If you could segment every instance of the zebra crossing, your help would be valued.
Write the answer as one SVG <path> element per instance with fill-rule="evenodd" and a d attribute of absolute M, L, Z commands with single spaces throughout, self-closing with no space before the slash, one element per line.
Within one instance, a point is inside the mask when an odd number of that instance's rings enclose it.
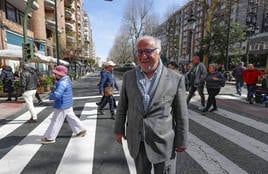
<path fill-rule="evenodd" d="M 102 139 L 108 148 L 116 147 L 118 150 L 118 158 L 109 162 L 95 159 L 97 155 L 110 159 L 110 154 L 108 150 L 104 149 L 98 149 L 101 147 L 96 142 L 100 140 L 100 130 L 105 129 L 105 124 L 112 124 L 113 120 L 107 121 L 103 121 L 101 125 L 98 124 L 104 116 L 97 116 L 97 108 L 95 102 L 84 102 L 81 111 L 80 118 L 89 133 L 84 137 L 73 137 L 69 128 L 63 125 L 63 132 L 57 139 L 55 144 L 46 145 L 42 145 L 40 141 L 49 125 L 52 114 L 52 110 L 51 106 L 39 107 L 35 107 L 40 117 L 38 124 L 27 124 L 26 122 L 30 116 L 29 111 L 5 123 L 0 126 L 0 174 L 35 173 L 55 173 L 60 174 L 79 173 L 109 173 L 104 168 L 114 168 L 113 173 L 116 174 L 120 171 L 120 167 L 126 168 L 117 174 L 125 173 L 136 174 L 133 160 L 129 154 L 126 140 L 121 146 L 114 141 Z M 220 109 L 213 114 L 203 115 L 197 110 L 193 109 L 189 109 L 189 114 L 190 130 L 188 135 L 189 141 L 185 156 L 178 155 L 178 166 L 177 173 L 197 173 L 220 174 L 229 174 L 268 173 L 268 120 L 264 122 L 247 117 L 240 113 L 234 113 L 225 109 Z M 22 135 L 17 135 L 21 139 L 14 141 L 17 137 L 13 134 L 23 127 L 32 128 L 25 134 L 22 130 Z M 75 98 L 75 100 L 86 100 L 89 98 L 93 99 L 94 96 L 87 97 Z M 45 169 L 52 164 L 53 162 L 53 169 Z M 112 130 L 106 134 L 113 136 Z M 192 103 L 197 106 L 197 101 Z M 118 165 L 118 160 L 123 162 Z M 100 151 L 105 154 L 99 155 Z M 238 126 L 242 126 L 241 130 Z M 43 155 L 49 153 L 51 155 Z M 127 166 L 119 166 L 123 164 Z"/>

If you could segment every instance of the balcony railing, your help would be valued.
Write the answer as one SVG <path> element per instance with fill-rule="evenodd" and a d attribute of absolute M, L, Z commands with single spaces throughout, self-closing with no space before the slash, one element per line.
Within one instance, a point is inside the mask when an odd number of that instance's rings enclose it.
<path fill-rule="evenodd" d="M 52 0 L 45 0 L 44 5 L 45 3 L 45 9 L 50 10 L 54 10 L 55 6 L 55 2 Z"/>

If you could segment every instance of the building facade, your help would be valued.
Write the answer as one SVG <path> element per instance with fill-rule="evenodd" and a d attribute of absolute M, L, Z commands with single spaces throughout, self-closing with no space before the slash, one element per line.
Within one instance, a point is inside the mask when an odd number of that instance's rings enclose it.
<path fill-rule="evenodd" d="M 92 48 L 93 44 L 92 39 L 92 32 L 90 32 L 90 26 L 89 19 L 85 25 L 85 16 L 82 8 L 83 4 L 82 0 L 36 0 L 37 8 L 33 7 L 31 11 L 28 15 L 27 36 L 29 43 L 33 43 L 35 48 L 35 57 L 42 57 L 42 59 L 35 59 L 38 61 L 34 61 L 41 71 L 46 71 L 52 67 L 55 60 L 60 58 L 60 63 L 73 60 L 78 61 L 82 64 L 89 58 L 95 58 L 88 52 L 92 52 Z M 22 55 L 21 51 L 24 40 L 23 33 L 23 26 L 24 12 L 27 5 L 27 2 L 20 0 L 21 1 L 7 0 L 0 0 L 0 60 L 0 64 L 4 64 L 11 65 L 14 69 L 18 68 L 19 64 L 22 60 Z M 19 52 L 19 54 L 12 56 L 1 54 L 7 51 Z M 57 58 L 57 45 L 59 49 L 59 57 Z M 87 48 L 83 46 L 87 44 Z M 87 33 L 85 37 L 84 33 Z"/>

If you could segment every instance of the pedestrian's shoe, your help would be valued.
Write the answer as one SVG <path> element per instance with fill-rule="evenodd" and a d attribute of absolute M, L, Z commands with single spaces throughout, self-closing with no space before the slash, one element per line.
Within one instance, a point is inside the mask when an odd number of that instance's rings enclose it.
<path fill-rule="evenodd" d="M 34 119 L 32 118 L 28 120 L 27 123 L 37 123 L 37 119 Z"/>
<path fill-rule="evenodd" d="M 99 106 L 101 104 L 97 102 L 96 105 Z"/>
<path fill-rule="evenodd" d="M 97 111 L 98 116 L 99 115 L 104 115 L 104 114 L 103 110 L 99 109 Z"/>
<path fill-rule="evenodd" d="M 75 137 L 84 137 L 86 135 L 87 131 L 86 130 L 82 130 L 84 131 L 80 131 L 77 135 L 76 133 Z"/>
<path fill-rule="evenodd" d="M 9 98 L 5 101 L 11 101 L 11 99 Z"/>
<path fill-rule="evenodd" d="M 51 144 L 57 142 L 54 140 L 50 140 L 46 138 L 42 138 L 41 141 L 42 144 Z"/>
<path fill-rule="evenodd" d="M 209 112 L 217 111 L 219 109 L 215 108 L 212 108 Z"/>
<path fill-rule="evenodd" d="M 42 104 L 42 100 L 39 100 L 37 104 L 40 105 Z"/>
<path fill-rule="evenodd" d="M 209 111 L 208 110 L 207 108 L 204 108 L 200 111 L 205 112 Z"/>
<path fill-rule="evenodd" d="M 18 99 L 17 95 L 15 98 L 15 101 L 19 100 Z"/>
<path fill-rule="evenodd" d="M 205 107 L 204 106 L 200 106 L 199 105 L 198 110 L 202 111 Z"/>
<path fill-rule="evenodd" d="M 115 116 L 114 112 L 111 112 L 111 119 L 115 120 Z"/>

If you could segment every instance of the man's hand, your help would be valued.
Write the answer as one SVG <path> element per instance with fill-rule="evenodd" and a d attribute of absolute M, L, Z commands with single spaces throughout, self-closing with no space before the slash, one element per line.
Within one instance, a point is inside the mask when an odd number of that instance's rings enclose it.
<path fill-rule="evenodd" d="M 177 152 L 184 152 L 186 149 L 186 147 L 177 146 L 176 149 Z"/>
<path fill-rule="evenodd" d="M 126 139 L 126 137 L 122 134 L 115 134 L 116 141 L 121 144 L 122 144 L 122 138 Z"/>

